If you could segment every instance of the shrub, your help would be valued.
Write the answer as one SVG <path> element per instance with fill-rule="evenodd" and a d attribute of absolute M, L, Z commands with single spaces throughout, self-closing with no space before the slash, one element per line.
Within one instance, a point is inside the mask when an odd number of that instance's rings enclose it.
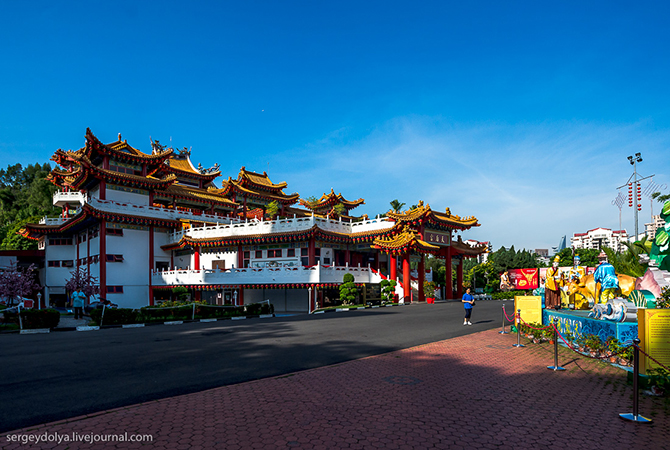
<path fill-rule="evenodd" d="M 394 280 L 382 280 L 380 284 L 381 291 L 382 301 L 386 302 L 390 302 L 394 301 L 395 288 L 398 283 Z"/>
<path fill-rule="evenodd" d="M 521 296 L 525 295 L 528 291 L 522 290 L 513 290 L 515 291 L 500 292 L 496 292 L 492 294 L 491 295 L 493 300 L 514 299 L 515 296 Z"/>
<path fill-rule="evenodd" d="M 60 320 L 60 313 L 53 309 L 44 309 L 40 310 L 30 309 L 21 309 L 21 317 L 24 329 L 53 328 L 57 327 Z M 19 324 L 18 313 L 10 313 L 4 312 L 4 323 L 10 323 Z"/>
<path fill-rule="evenodd" d="M 274 311 L 274 307 L 272 304 L 264 303 L 255 303 L 244 306 L 247 315 L 251 315 L 272 314 Z"/>
<path fill-rule="evenodd" d="M 126 308 L 105 308 L 104 318 L 102 318 L 102 325 L 117 325 L 139 323 L 141 321 L 137 310 Z M 95 324 L 100 325 L 100 322 L 103 309 L 96 309 L 91 311 L 91 319 Z"/>
<path fill-rule="evenodd" d="M 189 291 L 186 287 L 182 286 L 178 286 L 172 289 L 172 293 L 176 296 L 178 302 L 179 301 L 184 301 L 188 299 L 189 295 Z"/>

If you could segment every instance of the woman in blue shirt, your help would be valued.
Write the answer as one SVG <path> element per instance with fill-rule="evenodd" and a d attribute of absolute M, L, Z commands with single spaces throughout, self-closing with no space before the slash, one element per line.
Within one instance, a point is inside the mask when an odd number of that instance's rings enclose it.
<path fill-rule="evenodd" d="M 462 298 L 462 303 L 464 303 L 465 312 L 465 316 L 463 325 L 473 325 L 470 321 L 471 314 L 473 306 L 475 302 L 473 297 L 470 293 L 470 288 L 467 288 L 465 293 Z"/>

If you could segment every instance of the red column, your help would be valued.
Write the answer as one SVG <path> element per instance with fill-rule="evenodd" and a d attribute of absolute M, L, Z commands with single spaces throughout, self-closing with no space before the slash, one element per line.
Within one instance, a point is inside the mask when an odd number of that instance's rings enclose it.
<path fill-rule="evenodd" d="M 310 237 L 308 251 L 309 262 L 308 263 L 309 266 L 313 266 L 316 264 L 315 259 L 315 242 L 314 237 Z"/>
<path fill-rule="evenodd" d="M 99 190 L 99 198 L 103 200 L 107 199 L 106 198 L 106 182 L 103 180 L 100 181 Z M 103 169 L 109 170 L 109 157 L 104 155 L 103 160 Z"/>
<path fill-rule="evenodd" d="M 152 306 L 154 305 L 154 301 L 152 281 L 153 274 L 154 268 L 154 226 L 150 224 L 149 229 L 149 270 L 150 268 L 149 275 L 149 305 Z M 143 166 L 144 168 L 147 166 Z"/>
<path fill-rule="evenodd" d="M 198 246 L 197 245 L 194 249 L 194 270 L 200 270 L 200 247 Z"/>
<path fill-rule="evenodd" d="M 237 254 L 237 267 L 238 269 L 243 268 L 243 249 L 241 245 L 238 245 Z"/>
<path fill-rule="evenodd" d="M 350 250 L 347 248 L 345 251 L 345 266 L 347 265 L 351 265 L 351 257 Z"/>
<path fill-rule="evenodd" d="M 238 305 L 244 305 L 244 290 L 241 286 L 239 289 L 239 293 L 237 301 L 238 301 Z"/>
<path fill-rule="evenodd" d="M 463 294 L 463 266 L 464 260 L 461 258 L 457 267 L 457 298 L 461 298 Z"/>
<path fill-rule="evenodd" d="M 389 255 L 389 277 L 392 281 L 397 279 L 397 259 L 394 255 L 390 254 Z"/>
<path fill-rule="evenodd" d="M 106 220 L 102 219 L 100 223 L 99 242 L 99 247 L 100 281 L 100 296 L 106 299 L 106 289 L 107 285 L 106 274 Z"/>
<path fill-rule="evenodd" d="M 424 255 L 421 255 L 420 260 L 418 266 L 418 301 L 421 302 L 425 301 L 425 295 L 423 289 L 425 278 L 425 264 Z"/>
<path fill-rule="evenodd" d="M 406 302 L 411 302 L 411 289 L 410 266 L 410 258 L 409 251 L 403 255 L 403 262 L 402 260 L 403 266 L 402 268 L 403 272 L 403 295 Z"/>
<path fill-rule="evenodd" d="M 445 296 L 447 300 L 452 299 L 453 295 L 452 266 L 451 247 L 447 247 L 445 250 Z"/>

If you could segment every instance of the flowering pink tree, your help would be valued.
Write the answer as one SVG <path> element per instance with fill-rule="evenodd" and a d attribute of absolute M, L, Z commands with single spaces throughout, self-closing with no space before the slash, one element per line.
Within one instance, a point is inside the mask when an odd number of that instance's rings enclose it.
<path fill-rule="evenodd" d="M 36 281 L 34 273 L 36 269 L 32 263 L 26 270 L 20 270 L 16 263 L 11 263 L 9 268 L 0 273 L 0 297 L 6 297 L 9 306 L 13 306 L 15 301 L 19 302 L 21 297 L 28 297 L 41 288 L 40 284 Z"/>
<path fill-rule="evenodd" d="M 71 278 L 66 281 L 66 289 L 71 292 L 75 290 L 81 289 L 84 294 L 89 298 L 94 295 L 97 295 L 100 291 L 98 280 L 96 277 L 91 276 L 89 272 L 78 267 L 73 271 L 71 273 Z"/>

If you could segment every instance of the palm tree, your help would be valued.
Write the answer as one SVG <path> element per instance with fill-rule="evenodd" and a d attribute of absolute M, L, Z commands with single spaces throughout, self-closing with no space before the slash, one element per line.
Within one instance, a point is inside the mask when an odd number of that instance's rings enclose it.
<path fill-rule="evenodd" d="M 394 199 L 394 200 L 390 202 L 390 204 L 392 208 L 395 213 L 399 213 L 400 212 L 402 208 L 406 203 L 400 203 L 398 199 Z"/>
<path fill-rule="evenodd" d="M 651 194 L 651 198 L 656 200 L 660 203 L 664 203 L 665 201 L 670 200 L 670 194 L 661 195 L 661 192 L 658 191 Z"/>

